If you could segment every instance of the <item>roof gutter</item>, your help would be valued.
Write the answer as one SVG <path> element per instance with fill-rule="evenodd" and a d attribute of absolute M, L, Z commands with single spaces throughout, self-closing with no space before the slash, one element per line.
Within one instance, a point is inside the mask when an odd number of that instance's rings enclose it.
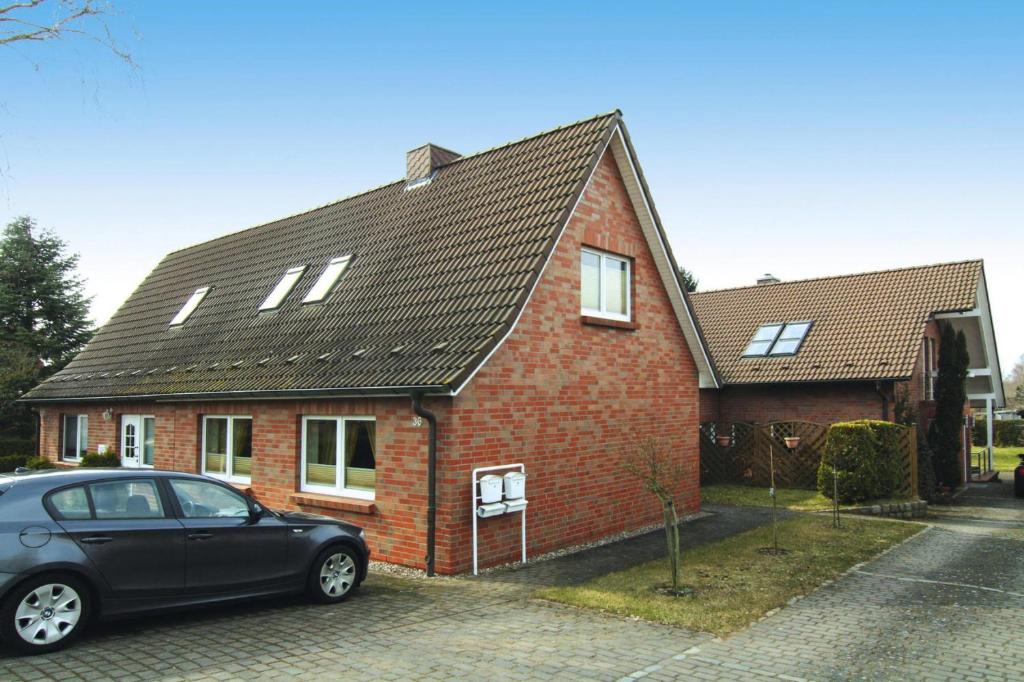
<path fill-rule="evenodd" d="M 212 400 L 247 400 L 323 398 L 404 397 L 415 391 L 424 395 L 451 395 L 451 387 L 447 385 L 424 385 L 418 386 L 331 388 L 250 391 L 228 391 L 160 394 L 138 394 L 76 397 L 20 398 L 16 402 L 28 404 L 94 402 L 120 402 L 131 401 L 176 402 Z"/>
<path fill-rule="evenodd" d="M 427 420 L 429 428 L 428 444 L 427 521 L 426 554 L 425 560 L 427 577 L 434 577 L 434 570 L 436 535 L 436 474 L 437 452 L 437 419 L 435 414 L 422 406 L 422 393 L 411 394 L 413 410 L 417 415 Z"/>

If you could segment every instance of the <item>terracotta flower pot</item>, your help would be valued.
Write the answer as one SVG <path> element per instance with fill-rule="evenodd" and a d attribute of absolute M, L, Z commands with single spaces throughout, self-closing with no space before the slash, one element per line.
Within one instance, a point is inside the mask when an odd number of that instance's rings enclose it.
<path fill-rule="evenodd" d="M 726 448 L 731 447 L 733 440 L 731 436 L 718 436 L 716 439 L 717 444 L 719 447 Z"/>
<path fill-rule="evenodd" d="M 786 447 L 791 450 L 797 448 L 801 442 L 801 438 L 797 436 L 792 436 L 790 437 L 785 437 L 784 439 Z"/>

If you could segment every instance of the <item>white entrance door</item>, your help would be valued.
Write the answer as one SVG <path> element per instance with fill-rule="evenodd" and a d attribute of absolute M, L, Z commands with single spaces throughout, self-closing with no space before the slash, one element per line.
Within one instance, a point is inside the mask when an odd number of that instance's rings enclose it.
<path fill-rule="evenodd" d="M 137 468 L 141 465 L 142 415 L 122 415 L 121 450 L 122 466 L 128 468 Z"/>

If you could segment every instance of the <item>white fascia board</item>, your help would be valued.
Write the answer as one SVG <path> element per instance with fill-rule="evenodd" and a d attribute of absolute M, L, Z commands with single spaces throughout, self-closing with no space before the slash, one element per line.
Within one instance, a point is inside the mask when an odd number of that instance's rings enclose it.
<path fill-rule="evenodd" d="M 995 407 L 999 408 L 1004 407 L 1006 403 L 1001 371 L 995 337 L 994 324 L 992 319 L 983 264 L 978 279 L 978 288 L 976 300 L 976 309 L 980 315 L 979 319 L 986 356 L 986 364 L 992 378 L 994 393 Z"/>
<path fill-rule="evenodd" d="M 938 313 L 934 315 L 934 318 L 938 320 L 957 319 L 978 317 L 982 317 L 982 312 L 977 308 L 966 311 L 950 312 Z"/>

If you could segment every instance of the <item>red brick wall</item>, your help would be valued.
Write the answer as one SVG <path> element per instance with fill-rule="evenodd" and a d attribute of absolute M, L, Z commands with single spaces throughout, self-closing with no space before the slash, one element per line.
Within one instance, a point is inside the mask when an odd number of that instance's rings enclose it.
<path fill-rule="evenodd" d="M 682 513 L 699 509 L 697 372 L 613 160 L 605 156 L 513 334 L 456 399 L 445 435 L 440 493 L 438 569 L 464 572 L 471 564 L 470 478 L 473 467 L 523 462 L 527 470 L 529 555 L 586 542 L 660 520 L 658 502 L 619 468 L 623 450 L 635 442 L 631 432 L 656 435 L 693 472 L 679 499 Z M 635 331 L 580 323 L 580 250 L 583 244 L 633 258 Z M 480 521 L 480 563 L 485 566 L 518 559 L 519 514 Z"/>
<path fill-rule="evenodd" d="M 40 409 L 43 420 L 41 453 L 58 460 L 61 413 L 89 414 L 89 451 L 94 453 L 101 442 L 118 449 L 121 414 L 142 414 L 156 416 L 155 467 L 190 472 L 200 472 L 201 420 L 203 415 L 244 415 L 253 417 L 252 493 L 272 508 L 310 511 L 346 519 L 366 529 L 367 537 L 376 559 L 423 567 L 425 552 L 427 426 L 414 426 L 410 400 L 396 399 L 375 400 L 271 401 L 162 404 L 145 403 L 135 404 L 48 406 Z M 337 416 L 375 415 L 376 419 L 377 457 L 376 499 L 372 513 L 362 513 L 301 503 L 293 497 L 299 490 L 300 454 L 300 427 L 302 415 Z M 109 408 L 115 413 L 109 422 L 102 419 L 102 411 Z M 304 500 L 316 499 L 317 495 L 301 494 Z M 442 413 L 444 404 L 431 406 Z"/>
<path fill-rule="evenodd" d="M 709 393 L 717 392 L 717 421 L 742 421 L 764 423 L 775 421 L 807 421 L 823 424 L 856 419 L 879 419 L 882 415 L 882 399 L 876 391 L 874 382 L 850 382 L 842 383 L 774 384 L 762 385 L 726 386 L 719 390 L 709 389 L 701 391 L 701 401 L 712 403 L 716 398 Z M 889 418 L 893 417 L 892 389 L 888 384 L 882 388 L 889 397 Z M 702 413 L 708 414 L 712 411 L 702 409 Z"/>

